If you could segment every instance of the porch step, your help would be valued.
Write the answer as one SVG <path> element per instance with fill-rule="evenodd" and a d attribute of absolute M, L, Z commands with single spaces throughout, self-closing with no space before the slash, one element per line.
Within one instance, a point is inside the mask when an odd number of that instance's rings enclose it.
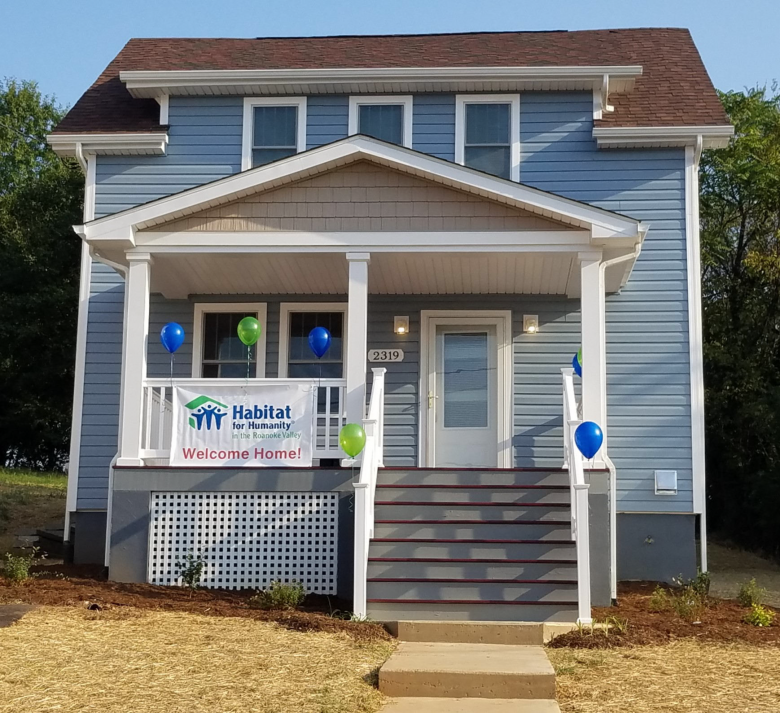
<path fill-rule="evenodd" d="M 431 698 L 408 697 L 391 699 L 383 709 L 381 713 L 560 713 L 560 709 L 555 700 L 527 700 L 505 699 L 465 698 Z"/>
<path fill-rule="evenodd" d="M 523 469 L 426 469 L 383 468 L 381 474 L 382 484 L 457 485 L 522 485 L 531 486 L 544 485 L 569 487 L 568 471 L 560 469 L 539 469 L 535 468 Z"/>
<path fill-rule="evenodd" d="M 444 503 L 481 504 L 486 503 L 538 506 L 543 503 L 549 506 L 570 507 L 570 488 L 534 486 L 530 488 L 518 485 L 482 486 L 468 485 L 424 485 L 378 484 L 376 490 L 376 500 L 384 504 L 389 502 Z"/>
<path fill-rule="evenodd" d="M 392 560 L 370 557 L 368 564 L 368 579 L 392 579 L 407 578 L 412 580 L 417 579 L 484 580 L 494 579 L 503 581 L 522 580 L 542 581 L 546 580 L 561 581 L 577 581 L 576 561 L 566 564 L 543 562 L 513 563 L 501 562 L 495 563 L 477 562 L 470 560 L 463 561 L 439 560 Z"/>
<path fill-rule="evenodd" d="M 382 469 L 376 491 L 374 536 L 369 545 L 367 588 L 367 608 L 370 618 L 385 621 L 428 619 L 439 621 L 574 621 L 577 617 L 577 595 L 576 548 L 571 538 L 568 474 L 554 471 L 461 470 L 406 471 Z M 422 478 L 423 482 L 414 482 L 412 476 Z"/>
<path fill-rule="evenodd" d="M 389 626 L 390 633 L 402 641 L 511 645 L 532 645 L 541 646 L 556 636 L 570 631 L 576 628 L 575 624 L 524 622 L 497 622 L 493 621 L 461 622 L 448 622 L 420 620 L 418 621 L 399 621 Z"/>
<path fill-rule="evenodd" d="M 555 676 L 554 671 L 542 648 L 535 646 L 512 646 L 489 644 L 402 642 L 379 671 L 379 688 L 385 695 L 396 697 L 511 699 L 536 700 L 552 700 L 555 696 Z"/>
<path fill-rule="evenodd" d="M 499 522 L 463 522 L 441 520 L 425 521 L 391 521 L 381 520 L 375 522 L 375 539 L 380 540 L 388 538 L 405 539 L 428 539 L 435 538 L 449 540 L 553 540 L 562 541 L 571 539 L 571 528 L 568 522 L 562 524 L 538 522 L 530 522 L 522 524 Z"/>

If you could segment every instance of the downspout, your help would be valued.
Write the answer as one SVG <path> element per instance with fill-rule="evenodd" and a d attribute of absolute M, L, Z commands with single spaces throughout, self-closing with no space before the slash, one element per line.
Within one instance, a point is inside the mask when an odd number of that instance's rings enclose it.
<path fill-rule="evenodd" d="M 607 453 L 603 452 L 603 459 L 609 471 L 610 485 L 610 588 L 613 604 L 617 599 L 617 519 L 616 515 L 617 501 L 617 473 L 615 465 Z M 602 262 L 600 266 L 602 284 L 604 284 L 606 268 L 631 260 L 636 261 L 641 253 L 642 241 L 647 230 L 640 233 L 640 241 L 635 244 L 633 252 Z M 606 421 L 607 406 L 605 402 L 605 419 Z M 606 347 L 604 353 L 606 359 Z"/>

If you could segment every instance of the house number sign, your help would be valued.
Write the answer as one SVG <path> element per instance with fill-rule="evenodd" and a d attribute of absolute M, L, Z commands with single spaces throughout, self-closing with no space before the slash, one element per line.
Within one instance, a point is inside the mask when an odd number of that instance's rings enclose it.
<path fill-rule="evenodd" d="M 372 349 L 368 351 L 368 362 L 402 362 L 404 359 L 404 352 L 400 349 Z"/>

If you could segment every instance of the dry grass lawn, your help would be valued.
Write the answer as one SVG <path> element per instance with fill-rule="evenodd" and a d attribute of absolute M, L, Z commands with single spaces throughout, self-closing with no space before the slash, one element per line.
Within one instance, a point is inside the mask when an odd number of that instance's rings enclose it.
<path fill-rule="evenodd" d="M 9 628 L 0 629 L 0 710 L 4 713 L 91 713 L 146 713 L 154 710 L 169 713 L 277 713 L 358 713 L 378 711 L 383 697 L 372 685 L 378 668 L 390 654 L 395 644 L 384 641 L 361 644 L 343 634 L 294 632 L 272 624 L 244 618 L 227 618 L 121 608 L 95 612 L 77 608 L 40 607 Z"/>
<path fill-rule="evenodd" d="M 664 645 L 605 650 L 548 649 L 547 653 L 556 669 L 559 704 L 563 713 L 756 713 L 777 713 L 780 709 L 780 650 L 775 646 L 727 645 L 686 640 Z"/>

